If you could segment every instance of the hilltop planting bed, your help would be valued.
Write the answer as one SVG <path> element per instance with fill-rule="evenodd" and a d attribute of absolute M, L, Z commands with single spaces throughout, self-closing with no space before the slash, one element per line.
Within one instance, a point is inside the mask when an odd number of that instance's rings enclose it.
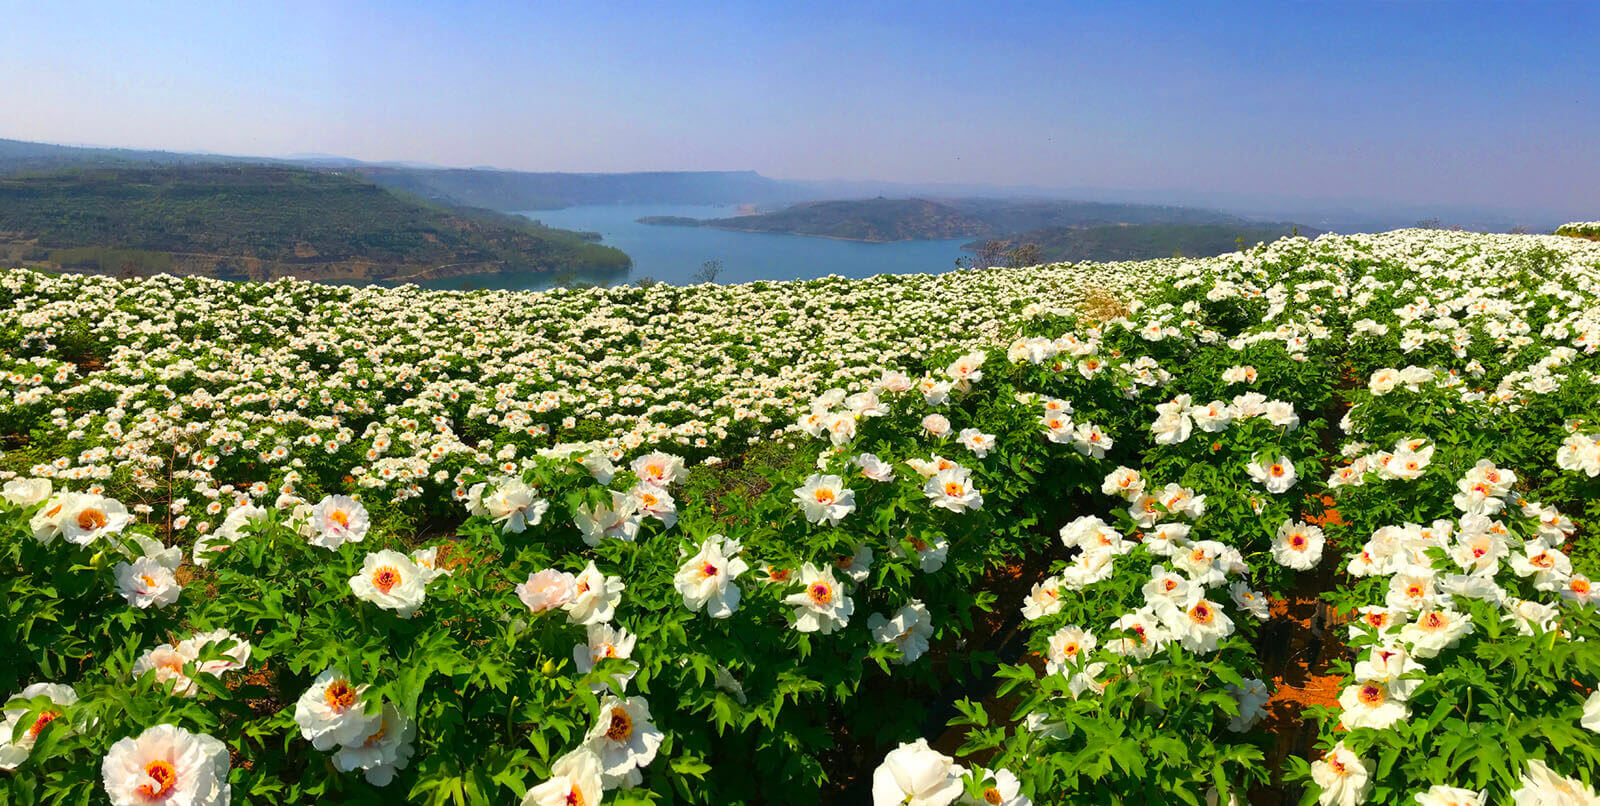
<path fill-rule="evenodd" d="M 463 293 L 7 273 L 0 276 L 0 569 L 0 693 L 12 693 L 0 729 L 0 800 L 9 803 L 220 804 L 417 803 L 631 804 L 1600 803 L 1600 621 L 1590 580 L 1600 556 L 1600 245 L 1573 238 L 1408 232 L 1287 240 L 1219 258 L 750 285 Z"/>

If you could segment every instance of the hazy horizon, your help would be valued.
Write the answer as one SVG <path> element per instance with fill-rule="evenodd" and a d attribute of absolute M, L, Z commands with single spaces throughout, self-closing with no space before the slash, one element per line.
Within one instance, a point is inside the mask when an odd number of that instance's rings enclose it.
<path fill-rule="evenodd" d="M 1576 3 L 1472 3 L 1232 4 L 1225 8 L 1159 3 L 1061 9 L 1052 4 L 946 5 L 863 3 L 709 10 L 643 2 L 598 8 L 549 8 L 493 3 L 303 3 L 237 8 L 61 3 L 45 6 L 7 2 L 0 52 L 9 115 L 0 137 L 68 144 L 274 157 L 318 153 L 363 160 L 536 171 L 753 170 L 778 179 L 1115 190 L 1123 192 L 1466 205 L 1600 214 L 1600 93 L 1591 80 L 1596 6 Z"/>

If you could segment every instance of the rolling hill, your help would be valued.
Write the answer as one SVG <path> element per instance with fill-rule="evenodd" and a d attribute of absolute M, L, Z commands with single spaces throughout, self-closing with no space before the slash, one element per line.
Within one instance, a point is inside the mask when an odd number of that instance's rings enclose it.
<path fill-rule="evenodd" d="M 318 280 L 391 281 L 514 270 L 547 271 L 626 268 L 631 262 L 621 251 L 592 242 L 599 236 L 546 228 L 518 217 L 490 211 L 448 207 L 401 194 L 344 173 L 252 164 L 189 164 L 160 167 L 106 167 L 0 178 L 0 257 L 80 270 L 133 273 L 156 271 L 260 279 L 289 275 Z"/>

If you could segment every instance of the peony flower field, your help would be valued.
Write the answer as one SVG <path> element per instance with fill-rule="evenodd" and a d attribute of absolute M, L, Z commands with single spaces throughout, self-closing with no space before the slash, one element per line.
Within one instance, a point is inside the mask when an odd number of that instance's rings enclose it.
<path fill-rule="evenodd" d="M 724 286 L 458 292 L 8 272 L 0 275 L 0 609 L 0 802 L 12 804 L 923 804 L 1600 804 L 1600 543 L 1600 244 L 1583 238 L 1409 231 L 1285 240 L 1221 257 Z"/>

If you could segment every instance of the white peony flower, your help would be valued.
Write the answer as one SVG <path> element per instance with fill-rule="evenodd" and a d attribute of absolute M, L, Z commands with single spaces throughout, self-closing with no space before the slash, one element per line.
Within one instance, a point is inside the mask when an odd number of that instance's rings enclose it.
<path fill-rule="evenodd" d="M 1006 769 L 989 770 L 981 767 L 973 769 L 971 774 L 974 780 L 984 787 L 982 793 L 976 797 L 968 795 L 963 801 L 963 806 L 1032 806 L 1032 800 L 1021 793 L 1021 785 L 1016 776 Z"/>
<path fill-rule="evenodd" d="M 9 479 L 0 489 L 0 497 L 13 507 L 25 509 L 45 501 L 50 497 L 53 487 L 49 479 L 31 478 Z"/>
<path fill-rule="evenodd" d="M 637 696 L 624 699 L 609 697 L 601 704 L 599 717 L 586 736 L 584 745 L 599 758 L 603 784 L 608 787 L 628 787 L 637 785 L 643 778 L 638 768 L 650 765 L 665 735 L 652 723 L 648 702 L 642 697 Z"/>
<path fill-rule="evenodd" d="M 888 753 L 873 775 L 873 806 L 948 806 L 964 793 L 962 780 L 964 772 L 952 759 L 930 748 L 926 740 L 919 738 L 916 742 L 900 744 L 896 749 Z"/>
<path fill-rule="evenodd" d="M 631 463 L 630 468 L 641 482 L 665 488 L 682 480 L 685 474 L 683 460 L 679 457 L 657 451 L 638 457 Z"/>
<path fill-rule="evenodd" d="M 1527 771 L 1522 774 L 1519 789 L 1510 792 L 1514 806 L 1600 806 L 1600 795 L 1578 779 L 1561 776 L 1552 770 L 1540 759 L 1529 759 Z"/>
<path fill-rule="evenodd" d="M 1208 653 L 1218 651 L 1221 640 L 1234 633 L 1234 623 L 1222 610 L 1220 606 L 1204 597 L 1202 590 L 1197 589 L 1190 594 L 1187 601 L 1176 601 L 1168 599 L 1159 599 L 1154 603 L 1158 614 L 1171 637 L 1191 652 Z"/>
<path fill-rule="evenodd" d="M 402 713 L 393 704 L 385 703 L 379 713 L 370 717 L 367 728 L 370 732 L 357 742 L 342 744 L 333 757 L 334 766 L 341 771 L 362 770 L 365 780 L 378 787 L 390 785 L 398 771 L 407 767 L 414 752 L 415 721 Z"/>
<path fill-rule="evenodd" d="M 346 543 L 362 542 L 370 526 L 369 517 L 364 507 L 352 498 L 342 495 L 330 495 L 322 499 L 313 509 L 310 515 L 310 526 L 314 534 L 308 541 L 313 545 L 335 551 Z"/>
<path fill-rule="evenodd" d="M 518 478 L 507 478 L 498 481 L 494 488 L 481 496 L 480 505 L 489 518 L 509 533 L 523 533 L 529 525 L 538 525 L 549 506 L 549 502 L 536 496 L 534 489 Z"/>
<path fill-rule="evenodd" d="M 591 560 L 585 569 L 576 577 L 572 597 L 563 607 L 570 623 L 581 625 L 608 622 L 614 617 L 616 604 L 620 603 L 622 592 L 626 587 L 620 577 L 608 576 L 601 572 Z"/>
<path fill-rule="evenodd" d="M 384 550 L 366 555 L 361 572 L 349 579 L 350 588 L 356 597 L 374 604 L 381 608 L 394 611 L 402 618 L 410 619 L 425 601 L 427 581 L 433 577 L 418 567 L 410 557 L 392 550 Z"/>
<path fill-rule="evenodd" d="M 1357 806 L 1364 801 L 1373 784 L 1370 777 L 1371 772 L 1365 762 L 1350 751 L 1340 741 L 1321 758 L 1310 765 L 1312 779 L 1320 788 L 1318 799 L 1319 806 Z"/>
<path fill-rule="evenodd" d="M 161 724 L 146 729 L 136 738 L 123 738 L 112 745 L 102 763 L 103 783 L 113 806 L 146 806 L 157 803 L 187 806 L 225 806 L 230 802 L 231 790 L 228 782 L 229 758 L 227 747 L 213 736 L 196 734 L 171 724 Z"/>
<path fill-rule="evenodd" d="M 1246 469 L 1252 480 L 1261 485 L 1271 493 L 1282 494 L 1292 487 L 1297 479 L 1295 467 L 1292 462 L 1283 457 L 1264 463 L 1258 456 L 1253 456 Z"/>
<path fill-rule="evenodd" d="M 57 522 L 62 535 L 67 541 L 82 546 L 86 546 L 103 537 L 120 532 L 133 521 L 133 517 L 120 502 L 97 495 L 81 494 L 72 497 L 60 513 Z"/>
<path fill-rule="evenodd" d="M 182 591 L 182 586 L 178 584 L 172 570 L 151 557 L 141 557 L 130 563 L 118 563 L 113 569 L 120 593 L 132 606 L 143 609 L 153 606 L 160 608 L 170 605 L 177 601 Z"/>
<path fill-rule="evenodd" d="M 331 667 L 320 674 L 296 702 L 295 720 L 301 731 L 302 737 L 312 742 L 314 748 L 321 751 L 330 751 L 337 745 L 360 745 L 373 733 L 374 720 L 365 715 L 363 695 L 368 686 L 356 686 L 344 675 Z"/>
<path fill-rule="evenodd" d="M 629 659 L 638 637 L 624 629 L 603 623 L 587 625 L 586 642 L 574 645 L 573 654 L 576 670 L 581 674 L 587 675 L 604 659 Z M 637 674 L 637 665 L 631 665 L 627 670 L 616 672 L 609 677 L 620 689 Z M 589 684 L 592 692 L 600 693 L 609 687 L 605 680 Z"/>
<path fill-rule="evenodd" d="M 1383 680 L 1373 679 L 1346 687 L 1340 694 L 1338 701 L 1342 709 L 1341 722 L 1349 730 L 1364 728 L 1384 729 L 1410 717 L 1410 711 L 1403 698 Z"/>
<path fill-rule="evenodd" d="M 969 472 L 961 468 L 949 468 L 938 472 L 924 484 L 923 489 L 925 495 L 933 506 L 956 512 L 980 509 L 983 502 L 982 495 L 971 481 Z"/>
<path fill-rule="evenodd" d="M 696 554 L 686 560 L 674 577 L 674 586 L 683 598 L 686 606 L 692 611 L 704 610 L 713 618 L 727 618 L 738 609 L 742 590 L 733 582 L 750 567 L 739 555 L 741 548 L 739 542 L 719 535 L 712 535 L 705 540 Z"/>
<path fill-rule="evenodd" d="M 1271 557 L 1278 563 L 1294 570 L 1308 570 L 1314 568 L 1321 560 L 1325 539 L 1321 529 L 1312 525 L 1286 520 L 1280 526 L 1271 547 Z"/>
<path fill-rule="evenodd" d="M 869 617 L 868 626 L 877 643 L 894 643 L 903 655 L 894 662 L 903 665 L 910 664 L 922 656 L 928 649 L 928 641 L 933 631 L 931 615 L 922 601 L 913 600 L 896 612 L 891 619 L 875 612 Z"/>
<path fill-rule="evenodd" d="M 820 632 L 826 635 L 846 625 L 854 609 L 853 602 L 840 588 L 829 567 L 819 568 L 807 562 L 798 573 L 804 589 L 786 597 L 783 603 L 796 607 L 794 629 L 800 632 Z"/>
<path fill-rule="evenodd" d="M 548 568 L 531 574 L 526 581 L 515 586 L 515 591 L 521 601 L 536 615 L 556 608 L 562 608 L 572 601 L 576 594 L 576 579 L 573 574 Z"/>
<path fill-rule="evenodd" d="M 551 767 L 550 778 L 530 789 L 521 800 L 520 806 L 599 806 L 604 796 L 601 759 L 594 751 L 585 745 L 580 747 L 556 760 Z"/>
<path fill-rule="evenodd" d="M 47 707 L 31 720 L 30 724 L 18 734 L 18 729 L 30 712 L 23 702 L 37 697 L 48 697 L 51 702 L 63 708 L 77 703 L 78 696 L 71 686 L 52 683 L 36 683 L 28 686 L 7 701 L 0 727 L 0 770 L 13 770 L 28 758 L 37 739 L 46 726 L 63 716 L 62 710 Z M 73 728 L 66 722 L 62 722 L 56 729 L 71 732 Z"/>
<path fill-rule="evenodd" d="M 1427 791 L 1414 795 L 1414 801 L 1420 806 L 1488 806 L 1487 793 L 1468 789 L 1441 785 L 1433 785 Z"/>
<path fill-rule="evenodd" d="M 814 524 L 826 523 L 835 526 L 855 509 L 853 490 L 844 489 L 842 480 L 839 476 L 814 474 L 807 478 L 801 487 L 794 490 L 794 501 L 799 504 L 807 519 Z"/>

